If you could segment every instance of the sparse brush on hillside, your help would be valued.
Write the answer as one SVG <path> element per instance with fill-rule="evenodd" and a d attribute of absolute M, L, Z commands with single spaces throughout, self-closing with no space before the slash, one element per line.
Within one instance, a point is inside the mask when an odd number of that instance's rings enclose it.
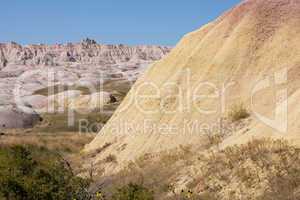
<path fill-rule="evenodd" d="M 275 140 L 264 139 L 262 140 L 255 140 L 245 145 L 229 147 L 223 150 L 209 151 L 200 154 L 190 149 L 183 148 L 176 151 L 161 153 L 156 156 L 146 155 L 133 162 L 125 169 L 118 174 L 114 176 L 100 180 L 106 183 L 102 188 L 107 197 L 111 197 L 116 192 L 123 195 L 128 194 L 128 184 L 133 183 L 145 188 L 149 191 L 153 191 L 154 199 L 183 200 L 238 200 L 242 199 L 265 200 L 296 200 L 300 199 L 300 150 L 295 147 L 291 146 L 286 142 L 282 140 Z M 123 188 L 122 193 L 118 188 Z M 187 181 L 190 177 L 191 181 Z"/>
<path fill-rule="evenodd" d="M 118 189 L 116 193 L 112 196 L 112 200 L 154 200 L 154 197 L 153 192 L 146 188 L 141 185 L 131 183 L 127 185 L 126 185 L 121 188 Z"/>
<path fill-rule="evenodd" d="M 127 196 L 134 187 L 138 187 L 139 188 L 137 192 L 139 194 L 140 192 L 147 195 L 145 199 L 165 199 L 168 194 L 172 194 L 173 199 L 174 192 L 171 183 L 174 179 L 172 178 L 176 177 L 176 172 L 180 171 L 183 166 L 187 167 L 193 164 L 190 159 L 194 154 L 188 146 L 182 146 L 177 149 L 173 151 L 159 153 L 158 155 L 146 154 L 142 156 L 135 161 L 130 163 L 127 168 L 124 169 L 114 176 L 98 178 L 99 183 L 104 182 L 103 188 L 103 192 L 108 198 L 113 196 L 116 197 L 120 195 L 124 197 L 119 200 L 129 200 L 134 199 Z M 179 194 L 178 199 L 185 199 L 186 195 L 189 196 L 189 194 L 184 192 L 185 193 Z M 133 198 L 138 200 L 139 198 Z"/>
<path fill-rule="evenodd" d="M 242 104 L 237 104 L 233 106 L 228 114 L 229 119 L 233 122 L 237 122 L 238 121 L 249 117 L 250 115 L 249 113 L 243 104 L 241 103 Z"/>
<path fill-rule="evenodd" d="M 117 159 L 115 155 L 110 154 L 110 155 L 107 156 L 104 161 L 107 163 L 117 163 Z"/>
<path fill-rule="evenodd" d="M 274 141 L 266 140 L 255 140 L 245 145 L 240 146 L 229 147 L 222 151 L 212 154 L 205 158 L 201 158 L 202 164 L 202 175 L 197 179 L 195 179 L 196 188 L 204 195 L 211 195 L 215 198 L 220 200 L 230 199 L 234 200 L 243 197 L 244 199 L 267 200 L 296 200 L 300 199 L 300 150 L 281 140 Z"/>

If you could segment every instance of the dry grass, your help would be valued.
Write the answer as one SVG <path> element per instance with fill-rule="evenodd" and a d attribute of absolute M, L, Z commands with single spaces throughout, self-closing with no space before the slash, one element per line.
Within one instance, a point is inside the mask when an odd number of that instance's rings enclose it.
<path fill-rule="evenodd" d="M 67 133 L 63 133 L 55 134 L 43 133 L 27 132 L 27 134 L 25 130 L 17 130 L 12 131 L 8 131 L 3 135 L 1 136 L 0 143 L 1 146 L 4 147 L 19 145 L 30 145 L 40 147 L 46 147 L 47 149 L 65 153 L 78 153 L 84 146 L 84 145 L 89 143 L 95 136 L 95 134 L 89 134 Z"/>
<path fill-rule="evenodd" d="M 266 140 L 255 140 L 245 145 L 226 148 L 225 150 L 216 153 L 212 153 L 208 156 L 198 158 L 202 161 L 201 174 L 194 182 L 194 186 L 198 192 L 203 195 L 211 195 L 216 199 L 227 199 L 238 200 L 241 196 L 245 199 L 266 200 L 295 200 L 300 199 L 300 150 L 288 144 L 287 142 L 279 140 L 275 141 L 264 139 Z"/>
<path fill-rule="evenodd" d="M 207 149 L 209 149 L 210 147 L 217 146 L 215 147 L 219 148 L 219 146 L 222 142 L 226 136 L 223 134 L 218 133 L 216 134 L 208 133 L 210 134 L 206 134 L 207 139 L 208 141 L 207 145 Z"/>
<path fill-rule="evenodd" d="M 296 200 L 300 199 L 300 150 L 281 140 L 274 141 L 265 139 L 266 140 L 255 140 L 245 145 L 230 147 L 223 150 L 213 151 L 197 151 L 188 147 L 181 147 L 172 151 L 164 152 L 157 154 L 146 154 L 130 164 L 118 174 L 110 177 L 97 177 L 96 179 L 102 186 L 102 190 L 108 195 L 118 188 L 129 183 L 135 183 L 143 185 L 153 191 L 155 195 L 155 199 L 175 199 L 186 200 L 190 199 L 213 200 L 238 200 L 242 199 L 263 200 Z"/>
<path fill-rule="evenodd" d="M 113 144 L 111 143 L 105 143 L 104 145 L 98 148 L 94 151 L 90 153 L 85 153 L 87 154 L 83 155 L 85 158 L 93 158 L 95 157 L 104 151 L 110 146 Z"/>
<path fill-rule="evenodd" d="M 63 113 L 50 113 L 44 114 L 42 115 L 43 121 L 39 124 L 35 126 L 33 131 L 36 132 L 54 133 L 75 132 L 84 131 L 86 130 L 86 126 L 88 127 L 88 131 L 92 133 L 98 133 L 100 130 L 100 125 L 104 124 L 109 120 L 112 115 L 112 113 L 116 108 L 118 106 L 113 105 L 109 105 L 104 108 L 109 107 L 108 109 L 102 112 L 98 111 L 94 111 L 87 114 L 80 114 L 75 112 L 74 115 L 74 125 L 69 127 L 68 122 L 69 124 L 69 119 L 67 111 Z M 80 131 L 80 126 L 81 122 L 84 128 Z M 99 125 L 99 127 L 97 126 L 95 125 Z"/>
<path fill-rule="evenodd" d="M 249 117 L 250 115 L 249 113 L 243 104 L 241 103 L 242 104 L 237 104 L 233 106 L 228 114 L 229 119 L 233 122 L 236 122 Z"/>
<path fill-rule="evenodd" d="M 107 156 L 104 160 L 105 163 L 117 163 L 117 159 L 115 155 L 110 154 L 110 155 Z"/>
<path fill-rule="evenodd" d="M 167 196 L 167 194 L 172 193 L 172 188 L 170 184 L 176 177 L 176 172 L 180 171 L 183 166 L 187 167 L 193 164 L 191 163 L 185 163 L 194 155 L 188 146 L 182 146 L 177 149 L 170 151 L 162 152 L 158 154 L 146 154 L 140 157 L 136 160 L 131 162 L 128 166 L 117 174 L 113 176 L 109 177 L 98 177 L 96 184 L 102 183 L 102 191 L 104 191 L 108 197 L 112 193 L 117 189 L 130 183 L 134 183 L 145 186 L 155 193 L 155 199 L 161 199 Z"/>

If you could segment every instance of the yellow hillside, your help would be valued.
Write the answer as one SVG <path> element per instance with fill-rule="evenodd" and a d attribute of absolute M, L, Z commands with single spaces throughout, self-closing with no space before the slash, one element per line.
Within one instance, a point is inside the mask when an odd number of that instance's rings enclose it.
<path fill-rule="evenodd" d="M 92 143 L 86 146 L 86 151 L 92 151 L 107 144 L 111 144 L 105 152 L 96 156 L 96 160 L 100 160 L 111 154 L 116 155 L 119 163 L 125 163 L 149 152 L 157 152 L 177 147 L 181 145 L 197 145 L 201 139 L 200 135 L 220 131 L 219 123 L 227 127 L 235 127 L 228 130 L 228 135 L 221 146 L 226 146 L 239 143 L 244 143 L 256 137 L 282 137 L 290 139 L 300 145 L 300 105 L 300 0 L 248 0 L 229 11 L 216 20 L 185 36 L 171 53 L 162 60 L 154 64 L 148 70 L 137 82 L 116 112 Z M 233 106 L 242 103 L 251 115 L 241 126 L 231 123 L 228 118 L 228 114 Z M 285 116 L 287 112 L 287 128 L 285 124 Z"/>

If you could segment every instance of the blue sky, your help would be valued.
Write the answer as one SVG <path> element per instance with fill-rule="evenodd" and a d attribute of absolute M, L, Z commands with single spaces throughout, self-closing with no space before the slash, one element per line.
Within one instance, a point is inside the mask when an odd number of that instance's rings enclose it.
<path fill-rule="evenodd" d="M 4 42 L 15 41 L 21 44 L 40 43 L 51 44 L 69 42 L 75 42 L 87 37 L 94 39 L 100 43 L 123 44 L 152 44 L 175 45 L 183 35 L 200 27 L 218 16 L 236 4 L 241 0 L 1 0 L 0 23 L 0 42 Z"/>

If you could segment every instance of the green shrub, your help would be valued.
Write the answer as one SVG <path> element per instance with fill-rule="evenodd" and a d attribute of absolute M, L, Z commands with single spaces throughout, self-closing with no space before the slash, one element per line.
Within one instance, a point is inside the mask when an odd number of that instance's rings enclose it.
<path fill-rule="evenodd" d="M 44 148 L 31 147 L 17 146 L 7 148 L 0 148 L 0 199 L 23 200 L 67 200 L 74 199 L 81 200 L 86 200 L 90 198 L 87 189 L 89 186 L 89 181 L 75 176 L 70 168 L 62 158 L 56 154 Z"/>
<path fill-rule="evenodd" d="M 131 183 L 118 189 L 116 193 L 113 195 L 112 199 L 115 200 L 153 200 L 154 198 L 153 192 L 142 186 L 137 184 L 135 184 Z"/>

